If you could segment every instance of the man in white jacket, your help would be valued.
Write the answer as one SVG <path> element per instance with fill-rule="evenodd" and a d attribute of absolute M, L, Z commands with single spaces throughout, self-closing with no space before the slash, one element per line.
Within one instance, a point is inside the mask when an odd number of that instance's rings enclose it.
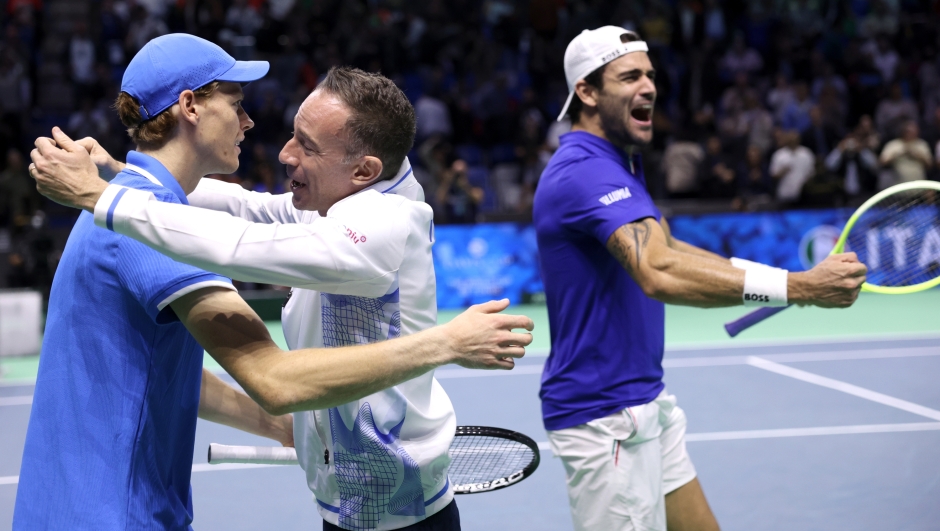
<path fill-rule="evenodd" d="M 334 68 L 298 110 L 293 138 L 282 149 L 279 160 L 286 165 L 292 193 L 276 196 L 245 191 L 240 186 L 204 179 L 187 199 L 193 207 L 157 202 L 149 193 L 113 186 L 91 177 L 93 166 L 85 153 L 56 151 L 47 140 L 43 153 L 34 152 L 34 161 L 45 169 L 32 171 L 44 192 L 40 173 L 62 180 L 75 179 L 71 194 L 49 195 L 58 201 L 94 211 L 97 224 L 144 243 L 178 261 L 241 280 L 293 286 L 281 318 L 289 348 L 365 344 L 415 333 L 436 324 L 435 281 L 431 251 L 434 235 L 432 213 L 405 157 L 415 138 L 414 110 L 403 94 L 388 78 L 348 68 Z M 447 477 L 448 451 L 456 426 L 452 404 L 431 372 L 403 383 L 331 409 L 298 413 L 295 418 L 295 444 L 326 529 L 459 529 L 459 517 Z M 42 163 L 45 157 L 72 157 L 72 168 Z M 100 165 L 117 170 L 121 165 L 95 149 Z M 63 146 L 67 139 L 56 131 L 56 141 Z M 512 358 L 504 358 L 504 368 L 512 366 Z"/>

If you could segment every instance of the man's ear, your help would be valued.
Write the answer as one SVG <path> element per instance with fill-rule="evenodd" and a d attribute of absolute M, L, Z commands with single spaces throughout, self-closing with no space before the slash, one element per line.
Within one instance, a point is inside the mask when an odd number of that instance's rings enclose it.
<path fill-rule="evenodd" d="M 375 183 L 381 175 L 384 168 L 382 161 L 378 157 L 368 155 L 361 158 L 360 162 L 355 166 L 352 182 L 358 186 L 364 187 Z"/>
<path fill-rule="evenodd" d="M 199 112 L 196 108 L 196 96 L 192 90 L 185 90 L 180 94 L 178 102 L 179 104 L 179 113 L 178 118 L 191 123 L 194 125 L 198 122 L 199 116 Z"/>
<path fill-rule="evenodd" d="M 576 82 L 575 89 L 575 97 L 580 99 L 585 107 L 597 107 L 597 87 L 592 86 L 582 79 Z"/>

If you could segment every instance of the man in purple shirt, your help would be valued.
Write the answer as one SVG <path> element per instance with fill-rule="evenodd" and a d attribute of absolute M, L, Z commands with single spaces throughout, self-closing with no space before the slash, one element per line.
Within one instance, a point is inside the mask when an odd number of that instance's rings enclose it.
<path fill-rule="evenodd" d="M 568 114 L 573 124 L 572 132 L 561 137 L 559 148 L 544 171 L 535 196 L 534 216 L 548 307 L 552 350 L 543 372 L 541 393 L 544 422 L 553 451 L 564 461 L 571 509 L 576 529 L 604 531 L 642 529 L 675 530 L 718 530 L 718 525 L 706 501 L 685 447 L 685 415 L 663 385 L 664 303 L 709 307 L 805 304 L 845 308 L 855 301 L 867 270 L 852 253 L 832 256 L 808 272 L 794 273 L 734 258 L 730 260 L 672 238 L 667 225 L 646 190 L 640 156 L 634 147 L 650 143 L 655 96 L 654 71 L 639 35 L 615 26 L 583 32 L 568 45 L 564 63 L 570 94 L 559 119 Z"/>

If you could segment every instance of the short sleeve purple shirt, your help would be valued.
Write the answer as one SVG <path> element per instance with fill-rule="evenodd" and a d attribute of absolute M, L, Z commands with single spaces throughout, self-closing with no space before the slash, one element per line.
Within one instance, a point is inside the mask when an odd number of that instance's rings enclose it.
<path fill-rule="evenodd" d="M 630 156 L 604 139 L 583 131 L 575 131 L 562 136 L 559 147 L 544 171 L 537 188 L 533 212 L 538 241 L 540 266 L 546 292 L 552 348 L 542 376 L 541 396 L 544 425 L 549 430 L 558 430 L 582 424 L 628 407 L 650 402 L 663 390 L 664 304 L 648 297 L 606 248 L 607 239 L 622 225 L 646 218 L 660 219 L 661 215 L 647 192 L 639 155 Z"/>

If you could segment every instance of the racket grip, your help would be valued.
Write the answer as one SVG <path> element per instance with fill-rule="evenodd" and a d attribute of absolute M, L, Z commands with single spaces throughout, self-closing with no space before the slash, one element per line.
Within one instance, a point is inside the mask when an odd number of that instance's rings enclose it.
<path fill-rule="evenodd" d="M 296 465 L 298 462 L 295 449 L 282 447 L 240 446 L 234 446 L 211 443 L 208 450 L 208 464 L 237 463 L 263 464 L 276 465 Z"/>
<path fill-rule="evenodd" d="M 783 306 L 781 307 L 764 307 L 753 311 L 734 321 L 728 322 L 724 326 L 730 337 L 734 337 L 743 331 L 780 312 L 791 306 Z"/>

